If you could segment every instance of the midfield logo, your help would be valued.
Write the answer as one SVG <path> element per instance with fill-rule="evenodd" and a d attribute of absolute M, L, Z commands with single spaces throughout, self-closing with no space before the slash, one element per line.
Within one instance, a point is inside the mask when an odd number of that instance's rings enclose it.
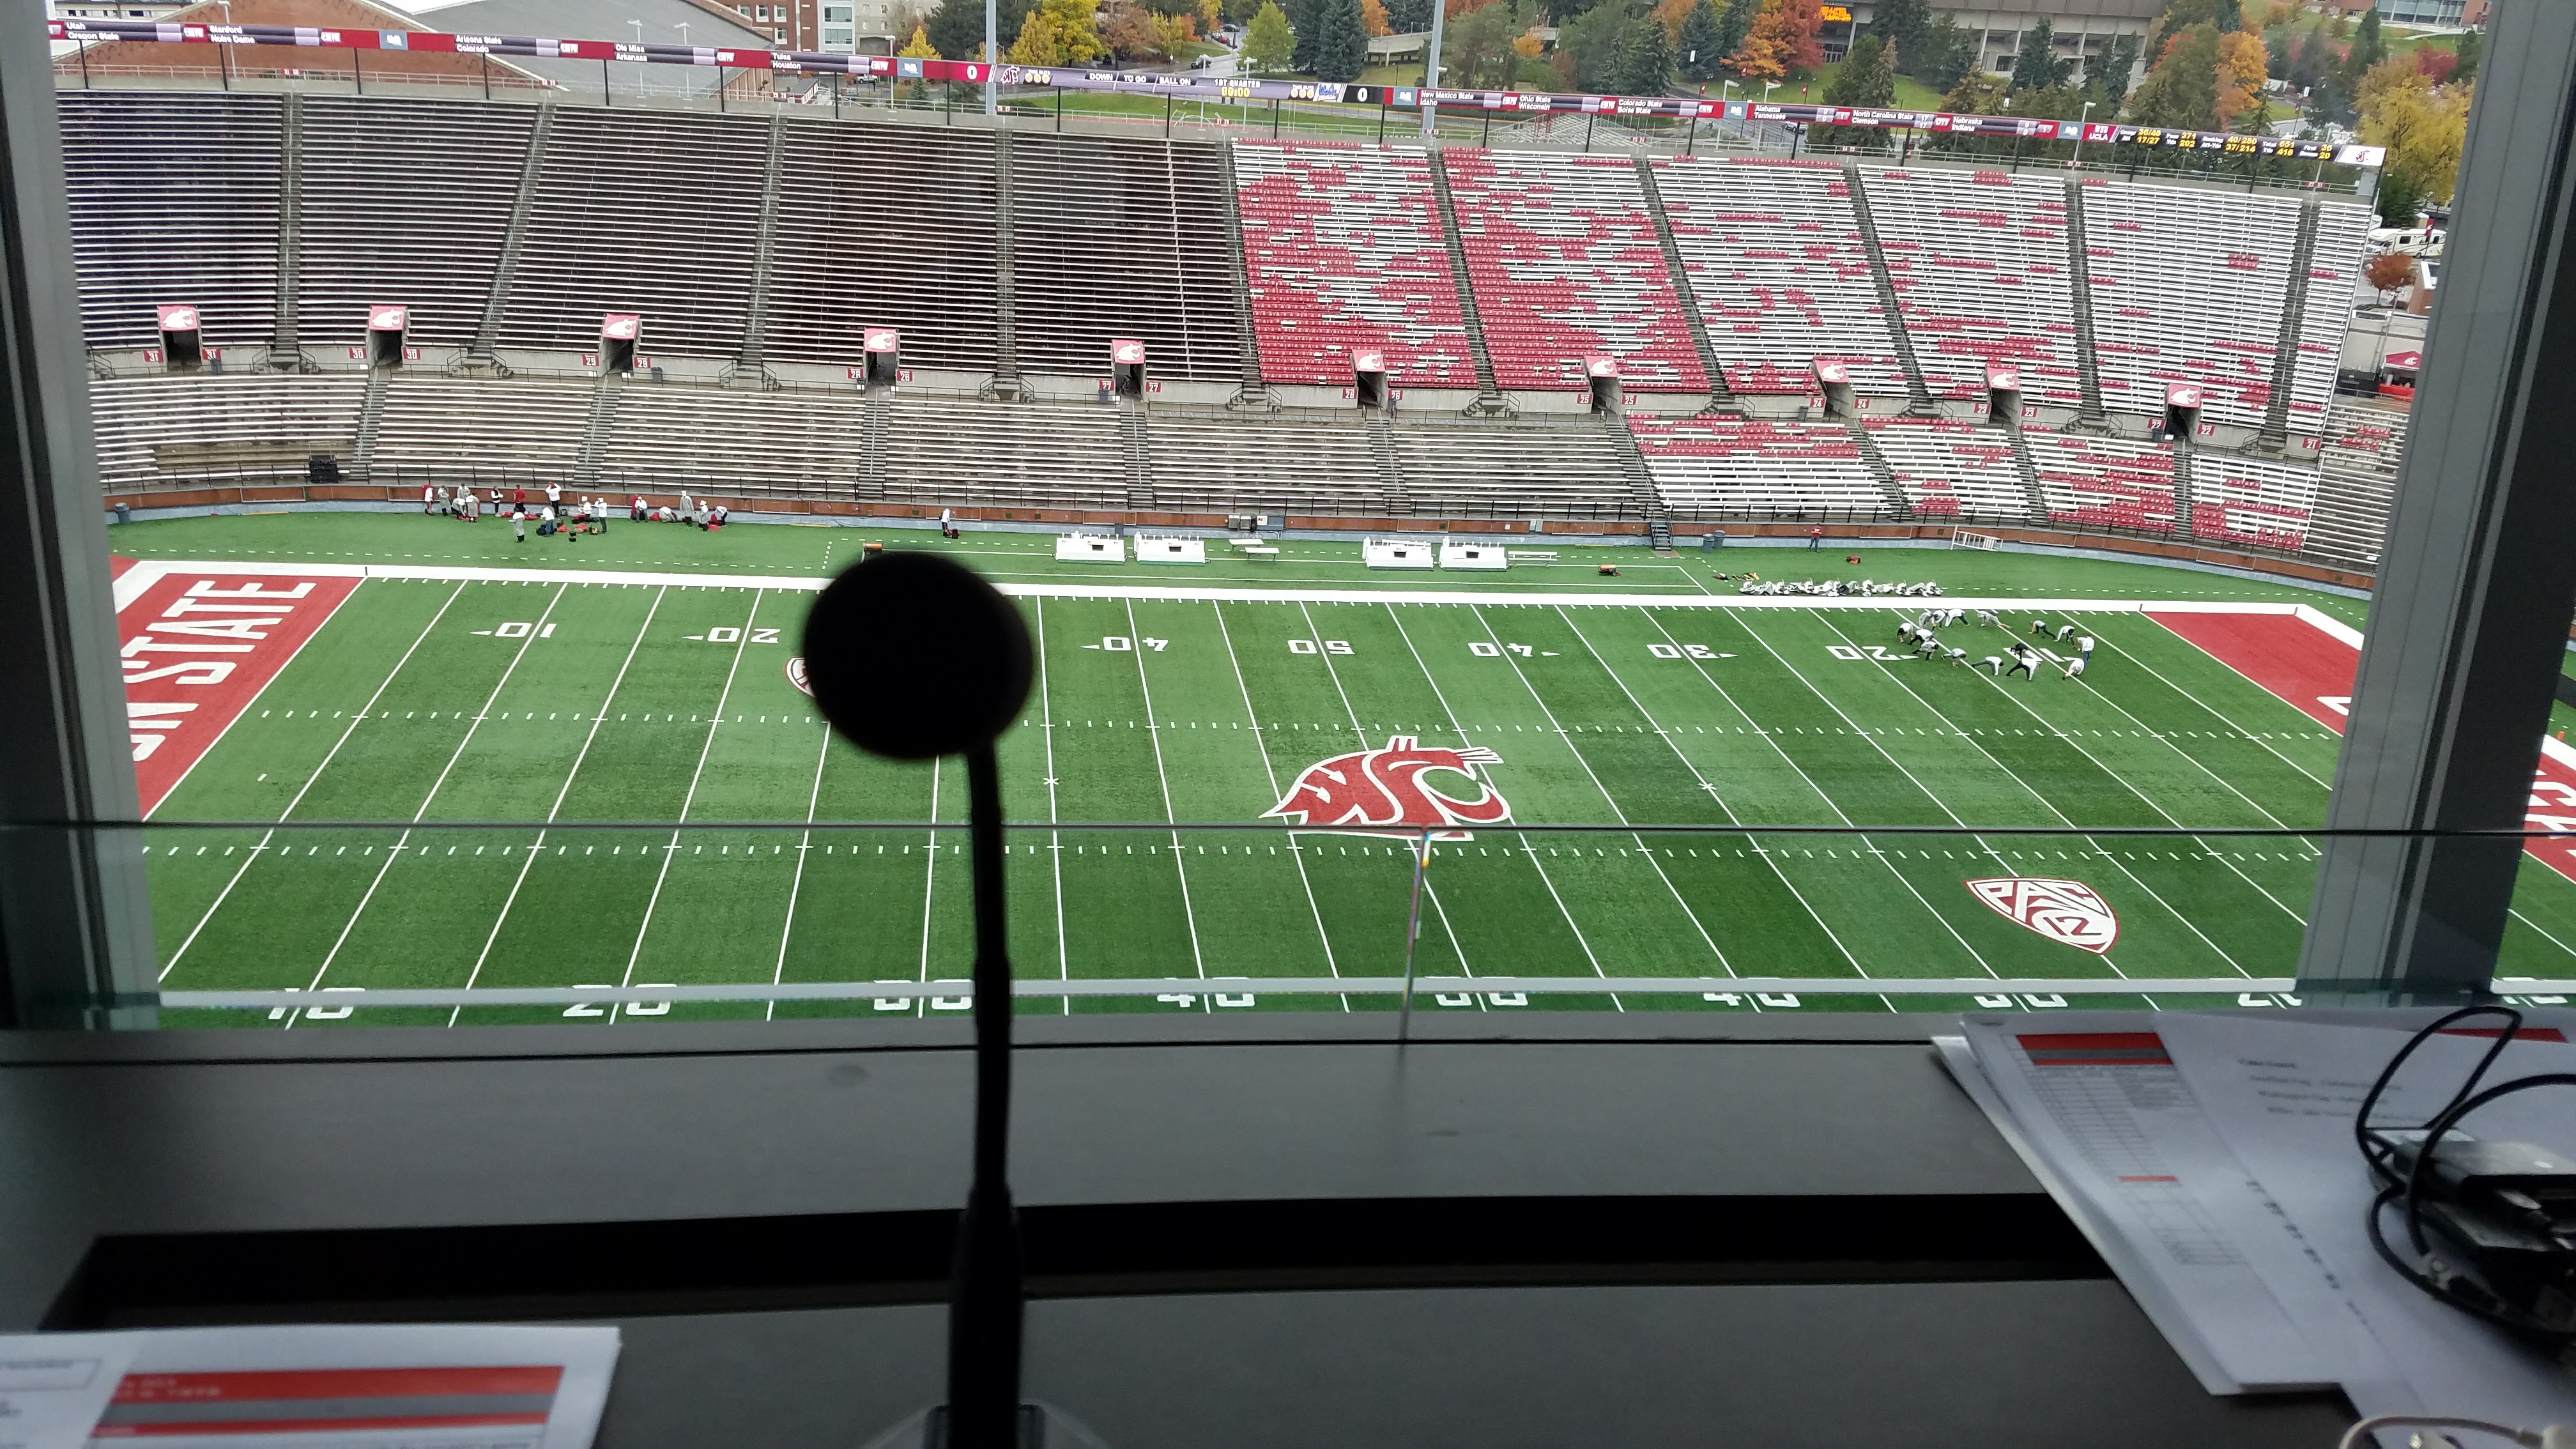
<path fill-rule="evenodd" d="M 805 659 L 800 655 L 788 659 L 784 667 L 786 676 L 793 686 L 811 697 L 813 692 L 810 683 Z"/>
<path fill-rule="evenodd" d="M 2115 912 L 2093 888 L 2078 880 L 2013 877 L 1965 881 L 1966 887 L 1994 911 L 2046 938 L 2097 954 L 2107 954 L 2118 936 L 2119 923 Z"/>
<path fill-rule="evenodd" d="M 1413 833 L 1442 826 L 1498 824 L 1510 816 L 1508 802 L 1477 774 L 1477 766 L 1500 763 L 1498 754 L 1481 747 L 1452 748 L 1419 746 L 1415 737 L 1394 736 L 1380 749 L 1356 751 L 1319 762 L 1303 770 L 1276 807 L 1261 818 L 1284 818 L 1294 824 L 1329 829 L 1362 825 L 1380 829 L 1343 831 L 1356 834 Z M 1452 771 L 1477 785 L 1474 798 L 1460 798 L 1434 789 L 1420 777 L 1431 771 Z M 1433 839 L 1468 840 L 1469 831 L 1438 830 Z"/>

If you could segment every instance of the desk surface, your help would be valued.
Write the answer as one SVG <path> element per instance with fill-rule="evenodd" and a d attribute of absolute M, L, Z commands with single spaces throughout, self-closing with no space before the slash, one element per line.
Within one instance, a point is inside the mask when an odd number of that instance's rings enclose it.
<path fill-rule="evenodd" d="M 0 1040 L 0 1327 L 35 1326 L 99 1236 L 556 1224 L 946 1210 L 964 1195 L 967 1061 L 947 1023 L 588 1031 L 218 1033 Z M 2087 1272 L 1999 1281 L 1836 1281 L 1811 1265 L 1799 1281 L 1080 1296 L 1031 1305 L 1029 1384 L 1121 1444 L 1717 1442 L 1716 1427 L 1768 1444 L 1876 1441 L 2323 1443 L 2344 1419 L 2331 1401 L 2214 1401 L 2201 1393 L 2115 1283 Z M 1925 1021 L 1730 1025 L 1524 1018 L 1513 1041 L 1455 1033 L 1392 1049 L 1379 1022 L 1331 1023 L 1343 1040 L 1263 1040 L 1260 1024 L 1032 1022 L 1017 1067 L 1014 1187 L 1031 1208 L 1489 1198 L 1812 1200 L 1867 1210 L 1872 1201 L 1986 1199 L 2045 1214 L 2044 1196 L 1922 1044 Z M 620 1316 L 628 1344 L 603 1444 L 849 1442 L 936 1394 L 944 1333 L 936 1306 Z"/>

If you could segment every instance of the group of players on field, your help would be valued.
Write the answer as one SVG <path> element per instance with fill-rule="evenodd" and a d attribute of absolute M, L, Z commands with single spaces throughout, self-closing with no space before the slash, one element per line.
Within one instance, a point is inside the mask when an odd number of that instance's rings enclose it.
<path fill-rule="evenodd" d="M 2044 657 L 2039 650 L 2025 643 L 2012 643 L 2003 654 L 1992 654 L 1972 663 L 1965 648 L 1943 644 L 1935 631 L 1967 620 L 1969 611 L 1957 608 L 1931 608 L 1909 621 L 1900 621 L 1896 629 L 1900 639 L 1911 643 L 1916 656 L 1928 659 L 1946 659 L 1951 665 L 1987 668 L 1998 679 L 2009 673 L 2020 673 L 2034 680 Z M 2035 618 L 2030 622 L 2033 637 L 2063 643 L 2071 640 L 2076 654 L 2062 661 L 2062 678 L 2073 679 L 2083 676 L 2096 643 L 2092 636 L 2079 633 L 2075 623 L 2062 623 L 2052 632 L 2044 619 Z M 2002 627 L 1996 614 L 1990 610 L 1975 610 L 1975 624 L 1981 628 Z"/>

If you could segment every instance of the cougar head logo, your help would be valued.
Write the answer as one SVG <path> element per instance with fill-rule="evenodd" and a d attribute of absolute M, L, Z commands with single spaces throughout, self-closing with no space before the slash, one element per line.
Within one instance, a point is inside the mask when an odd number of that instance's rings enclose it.
<path fill-rule="evenodd" d="M 1289 787 L 1278 805 L 1263 816 L 1319 829 L 1367 828 L 1348 833 L 1412 835 L 1434 827 L 1497 824 L 1509 818 L 1509 803 L 1477 773 L 1477 766 L 1499 764 L 1499 756 L 1484 747 L 1423 747 L 1411 736 L 1393 736 L 1383 748 L 1354 751 L 1309 765 Z M 1422 777 L 1435 772 L 1452 772 L 1474 785 L 1476 794 L 1466 797 L 1442 792 Z M 1438 830 L 1435 839 L 1462 840 L 1472 838 L 1467 830 Z"/>

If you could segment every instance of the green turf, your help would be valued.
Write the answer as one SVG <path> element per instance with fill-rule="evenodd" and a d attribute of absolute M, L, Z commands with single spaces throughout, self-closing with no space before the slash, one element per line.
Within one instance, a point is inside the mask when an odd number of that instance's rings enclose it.
<path fill-rule="evenodd" d="M 1795 1008 L 1961 1009 L 1970 998 L 1837 994 L 1833 979 L 2291 976 L 2315 857 L 2302 843 L 2028 836 L 2031 827 L 2317 825 L 2338 747 L 2333 735 L 2144 617 L 2073 610 L 2102 650 L 2082 684 L 1838 656 L 1892 639 L 1897 611 L 1520 603 L 1533 588 L 1702 595 L 1711 561 L 1606 549 L 1488 579 L 1367 575 L 1351 542 L 1292 542 L 1283 560 L 1179 569 L 1055 565 L 1043 538 L 974 534 L 956 551 L 1001 579 L 1381 589 L 1382 599 L 1270 602 L 1080 597 L 1022 601 L 1043 650 L 1040 690 L 1000 748 L 1012 837 L 1013 954 L 1024 977 L 1173 978 L 1158 995 L 1028 1002 L 1029 1011 L 1387 1010 L 1390 997 L 1263 993 L 1261 979 L 1399 974 L 1413 875 L 1408 847 L 1376 838 L 1249 829 L 1306 766 L 1398 734 L 1496 752 L 1489 774 L 1520 824 L 1606 826 L 1578 837 L 1484 827 L 1429 860 L 1417 965 L 1425 975 L 1812 977 Z M 804 609 L 797 589 L 524 580 L 367 580 L 158 812 L 156 820 L 416 820 L 417 829 L 154 831 L 149 862 L 166 987 L 184 988 L 549 986 L 958 979 L 967 973 L 961 772 L 871 760 L 831 741 L 782 668 Z M 715 534 L 643 524 L 571 545 L 405 515 L 298 514 L 127 525 L 112 540 L 127 555 L 816 577 L 852 556 L 860 530 L 741 526 Z M 1794 550 L 1727 550 L 1771 577 L 1937 577 L 1952 593 L 2048 598 L 2300 599 L 2357 622 L 2360 602 L 2196 572 L 2043 555 L 1869 548 L 1859 568 Z M 2107 960 L 2046 941 L 1986 910 L 1962 882 L 2006 873 L 2074 875 L 2119 909 L 2123 935 Z M 2576 973 L 2576 885 L 2536 866 L 2526 870 L 2503 973 L 2553 979 Z M 1453 995 L 1423 1009 L 1767 1009 L 1749 994 Z M 355 1011 L 357 1022 L 624 1019 L 618 1007 Z M 777 821 L 771 828 L 535 832 L 475 821 Z M 1949 836 L 1784 836 L 1764 826 L 1962 826 Z M 1072 830 L 1064 821 L 1232 824 L 1206 832 Z M 765 1005 L 679 1003 L 668 1019 L 768 1015 Z M 1474 605 L 1408 599 L 1405 587 L 1491 590 Z M 1741 828 L 1665 837 L 1623 828 L 1667 823 Z M 482 634 L 509 620 L 555 626 L 547 638 Z M 847 1003 L 778 1007 L 777 1015 L 876 1013 Z M 868 832 L 809 830 L 806 822 L 904 822 Z M 200 1013 L 189 1019 L 254 1025 L 259 1013 Z"/>

